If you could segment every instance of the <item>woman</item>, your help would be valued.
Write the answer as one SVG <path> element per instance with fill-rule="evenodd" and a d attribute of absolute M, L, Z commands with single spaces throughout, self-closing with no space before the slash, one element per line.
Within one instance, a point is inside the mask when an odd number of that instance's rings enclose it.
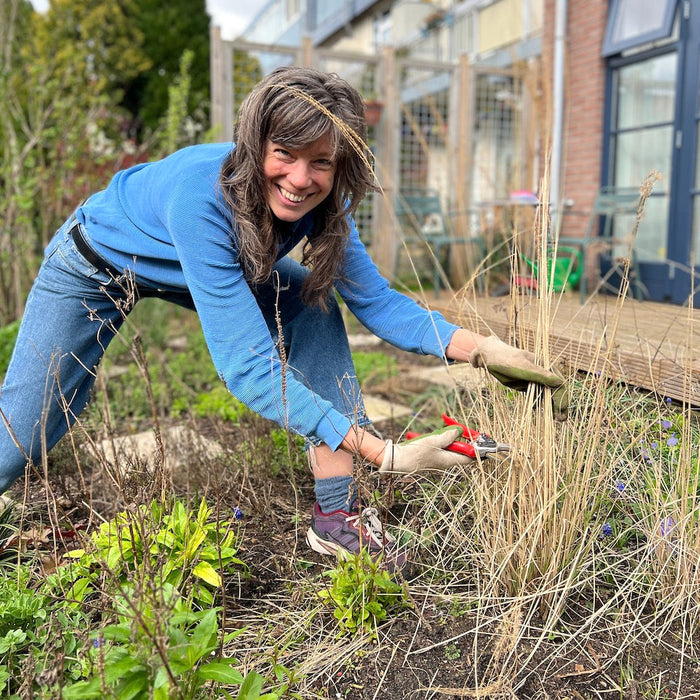
<path fill-rule="evenodd" d="M 410 472 L 427 468 L 446 468 L 468 458 L 444 450 L 457 436 L 458 428 L 401 444 L 386 443 L 369 431 L 335 291 L 368 329 L 401 349 L 483 365 L 496 364 L 502 373 L 554 386 L 562 380 L 532 363 L 532 355 L 460 328 L 388 287 L 361 244 L 352 216 L 372 184 L 372 170 L 362 150 L 366 131 L 361 95 L 339 77 L 308 69 L 284 68 L 272 72 L 251 93 L 240 109 L 234 144 L 204 144 L 183 149 L 158 162 L 138 165 L 116 174 L 108 187 L 77 208 L 51 241 L 27 303 L 16 346 L 0 396 L 4 428 L 0 427 L 0 493 L 58 441 L 88 402 L 96 365 L 133 304 L 140 297 L 157 296 L 197 311 L 212 358 L 226 387 L 252 410 L 307 438 L 317 500 L 307 538 L 312 548 L 323 553 L 356 552 L 363 543 L 374 552 L 389 546 L 389 558 L 397 556 L 391 538 L 383 537 L 370 510 L 358 515 L 352 460 L 357 454 L 383 471 Z M 303 265 L 286 255 L 300 242 L 305 240 Z"/>

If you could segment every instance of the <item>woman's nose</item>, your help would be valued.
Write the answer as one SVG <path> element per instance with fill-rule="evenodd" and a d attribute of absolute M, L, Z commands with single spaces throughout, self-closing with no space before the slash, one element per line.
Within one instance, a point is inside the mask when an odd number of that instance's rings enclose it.
<path fill-rule="evenodd" d="M 291 184 L 300 189 L 307 187 L 311 184 L 311 179 L 309 163 L 308 163 L 301 158 L 294 163 L 287 176 Z"/>

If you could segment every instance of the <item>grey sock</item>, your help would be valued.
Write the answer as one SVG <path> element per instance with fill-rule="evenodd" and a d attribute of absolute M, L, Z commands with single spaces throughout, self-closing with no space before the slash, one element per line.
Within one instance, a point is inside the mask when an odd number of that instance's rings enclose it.
<path fill-rule="evenodd" d="M 354 483 L 352 476 L 335 476 L 321 479 L 316 479 L 314 488 L 317 500 L 320 508 L 324 513 L 328 513 L 338 510 L 342 510 L 349 511 L 351 506 L 357 495 L 357 489 Z"/>

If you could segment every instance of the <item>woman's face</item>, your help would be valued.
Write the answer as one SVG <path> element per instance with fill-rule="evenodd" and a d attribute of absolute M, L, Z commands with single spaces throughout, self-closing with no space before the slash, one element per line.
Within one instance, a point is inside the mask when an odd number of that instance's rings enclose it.
<path fill-rule="evenodd" d="M 309 146 L 301 149 L 293 149 L 275 142 L 268 140 L 266 146 L 263 167 L 266 186 L 266 199 L 274 215 L 282 221 L 291 222 L 297 221 L 321 203 L 329 194 L 333 185 L 336 164 L 333 159 L 329 136 L 324 136 Z"/>

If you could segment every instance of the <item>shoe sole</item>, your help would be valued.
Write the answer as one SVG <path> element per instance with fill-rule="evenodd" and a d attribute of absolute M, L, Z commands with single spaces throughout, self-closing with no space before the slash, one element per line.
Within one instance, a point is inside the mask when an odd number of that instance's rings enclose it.
<path fill-rule="evenodd" d="M 308 528 L 306 535 L 306 541 L 313 551 L 322 554 L 335 556 L 340 552 L 340 556 L 346 556 L 350 554 L 347 550 L 332 542 L 319 537 L 312 528 Z"/>
<path fill-rule="evenodd" d="M 335 556 L 340 559 L 345 560 L 353 557 L 353 553 L 338 544 L 322 538 L 317 535 L 312 528 L 308 528 L 306 536 L 306 541 L 313 551 L 323 555 Z M 389 559 L 383 565 L 392 573 L 403 566 L 403 562 L 398 568 L 396 562 Z"/>

